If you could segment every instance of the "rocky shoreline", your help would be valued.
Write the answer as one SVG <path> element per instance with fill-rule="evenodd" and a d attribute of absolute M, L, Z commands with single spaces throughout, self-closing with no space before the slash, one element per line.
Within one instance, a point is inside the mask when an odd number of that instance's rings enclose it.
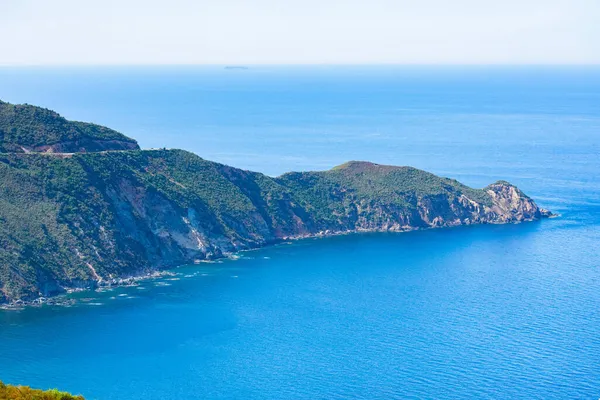
<path fill-rule="evenodd" d="M 57 306 L 72 306 L 77 301 L 67 296 L 72 293 L 90 291 L 100 291 L 107 288 L 126 287 L 137 286 L 137 282 L 175 275 L 170 269 L 164 270 L 159 270 L 128 277 L 97 281 L 88 287 L 70 288 L 65 288 L 65 293 L 47 297 L 39 297 L 32 300 L 18 300 L 5 304 L 0 304 L 0 310 L 22 310 L 26 307 Z M 280 241 L 259 246 L 239 250 L 238 253 L 257 250 L 273 245 L 306 239 L 323 238 L 356 234 L 371 233 L 402 233 L 414 231 L 447 228 L 476 225 L 482 225 L 482 223 L 464 223 L 458 224 L 435 226 L 425 228 L 413 227 L 405 227 L 400 229 L 362 228 L 351 230 L 336 231 L 332 230 L 326 230 L 311 234 L 306 234 L 283 237 Z M 236 253 L 226 253 L 206 260 L 194 260 L 185 265 L 207 263 L 225 259 L 237 260 Z M 554 218 L 558 215 L 544 209 L 540 209 L 542 218 Z M 540 219 L 531 218 L 510 222 L 516 224 L 526 222 L 533 222 Z M 485 224 L 497 225 L 506 224 L 502 222 L 490 222 Z"/>
<path fill-rule="evenodd" d="M 54 296 L 44 297 L 39 297 L 32 300 L 18 300 L 5 304 L 0 304 L 0 310 L 22 310 L 26 307 L 40 307 L 45 305 L 52 306 L 72 306 L 77 300 L 68 297 L 69 294 L 88 291 L 101 291 L 106 288 L 127 287 L 132 287 L 137 286 L 138 282 L 168 276 L 174 276 L 175 274 L 167 270 L 163 271 L 155 271 L 140 275 L 122 278 L 118 278 L 99 281 L 94 284 L 87 287 L 69 288 L 64 288 L 65 292 Z"/>

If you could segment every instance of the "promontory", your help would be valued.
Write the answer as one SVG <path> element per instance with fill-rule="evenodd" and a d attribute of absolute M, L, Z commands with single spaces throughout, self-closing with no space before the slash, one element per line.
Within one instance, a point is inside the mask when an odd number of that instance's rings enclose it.
<path fill-rule="evenodd" d="M 222 257 L 237 251 L 255 248 L 295 238 L 363 231 L 399 231 L 463 225 L 511 223 L 536 220 L 550 215 L 516 187 L 505 181 L 496 182 L 482 189 L 473 189 L 453 180 L 410 167 L 390 166 L 358 161 L 352 161 L 326 171 L 288 173 L 274 177 L 209 161 L 185 150 L 140 150 L 136 141 L 110 129 L 98 125 L 69 121 L 52 111 L 29 105 L 15 105 L 0 101 L 0 303 L 9 304 L 59 294 L 69 289 L 92 288 L 126 277 L 138 276 L 184 264 Z"/>

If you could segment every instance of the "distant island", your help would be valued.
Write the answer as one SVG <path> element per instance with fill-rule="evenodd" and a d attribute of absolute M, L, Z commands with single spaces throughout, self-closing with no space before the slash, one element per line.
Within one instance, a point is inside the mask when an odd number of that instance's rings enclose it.
<path fill-rule="evenodd" d="M 453 180 L 410 167 L 397 167 L 359 161 L 351 161 L 327 171 L 291 172 L 275 178 L 206 160 L 184 150 L 141 150 L 136 141 L 118 132 L 98 125 L 69 121 L 52 111 L 29 105 L 15 105 L 0 101 L 0 304 L 15 305 L 44 302 L 46 298 L 72 290 L 119 284 L 124 279 L 142 276 L 184 264 L 219 258 L 241 250 L 251 249 L 292 239 L 359 232 L 390 231 L 396 232 L 474 224 L 498 224 L 537 220 L 550 215 L 516 187 L 505 181 L 496 182 L 483 189 L 473 189 Z"/>

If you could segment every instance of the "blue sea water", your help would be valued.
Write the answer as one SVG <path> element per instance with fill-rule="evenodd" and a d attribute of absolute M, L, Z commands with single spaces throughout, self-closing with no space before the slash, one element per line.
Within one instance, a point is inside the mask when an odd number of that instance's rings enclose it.
<path fill-rule="evenodd" d="M 0 68 L 0 100 L 26 102 L 55 109 L 68 118 L 97 122 L 135 137 L 143 147 L 185 148 L 209 159 L 274 175 L 290 170 L 328 168 L 351 159 L 418 167 L 480 188 L 500 178 L 514 182 L 543 206 L 561 214 L 559 218 L 518 225 L 469 227 L 398 234 L 366 234 L 300 241 L 240 254 L 240 259 L 175 269 L 175 275 L 101 293 L 79 293 L 74 307 L 47 307 L 0 313 L 0 381 L 58 388 L 84 394 L 87 399 L 251 398 L 262 399 L 316 398 L 515 399 L 595 399 L 600 395 L 600 67 L 253 67 L 246 71 L 213 67 L 109 68 Z"/>

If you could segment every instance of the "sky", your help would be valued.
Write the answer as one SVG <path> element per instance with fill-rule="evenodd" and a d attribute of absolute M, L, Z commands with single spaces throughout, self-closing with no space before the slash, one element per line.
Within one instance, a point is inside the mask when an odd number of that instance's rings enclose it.
<path fill-rule="evenodd" d="M 0 0 L 0 65 L 117 65 L 210 64 L 600 64 L 600 0 L 210 0 Z"/>

